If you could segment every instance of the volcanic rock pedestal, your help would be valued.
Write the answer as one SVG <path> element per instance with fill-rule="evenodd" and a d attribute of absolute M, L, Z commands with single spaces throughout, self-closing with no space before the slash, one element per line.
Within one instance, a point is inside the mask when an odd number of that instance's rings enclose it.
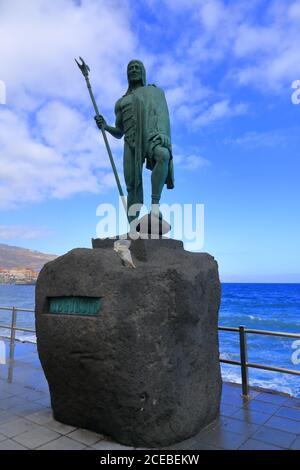
<path fill-rule="evenodd" d="M 93 240 L 94 249 L 76 249 L 46 264 L 39 276 L 36 288 L 36 324 L 38 353 L 49 385 L 54 416 L 58 421 L 111 436 L 121 443 L 132 446 L 156 447 L 169 445 L 194 435 L 218 416 L 221 390 L 217 326 L 220 300 L 220 286 L 217 263 L 211 255 L 184 251 L 182 242 L 168 239 L 132 241 L 131 251 L 136 269 L 124 266 L 113 248 L 113 240 Z"/>

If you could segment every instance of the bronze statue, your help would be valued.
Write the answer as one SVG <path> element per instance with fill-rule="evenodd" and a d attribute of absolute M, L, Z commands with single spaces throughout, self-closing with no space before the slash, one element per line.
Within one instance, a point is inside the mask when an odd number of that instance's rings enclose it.
<path fill-rule="evenodd" d="M 168 189 L 174 189 L 174 176 L 169 117 L 168 108 L 163 90 L 153 85 L 146 85 L 146 73 L 143 63 L 137 60 L 131 60 L 127 66 L 128 88 L 125 94 L 116 102 L 115 109 L 116 120 L 114 126 L 109 126 L 101 115 L 96 115 L 95 119 L 99 129 L 107 131 L 116 138 L 121 138 L 124 134 L 124 176 L 128 194 L 127 203 L 127 215 L 131 206 L 137 204 L 139 208 L 143 203 L 143 195 L 142 172 L 143 164 L 146 160 L 146 167 L 152 171 L 151 180 L 152 191 L 151 200 L 151 214 L 160 217 L 159 204 L 163 187 L 165 183 Z M 139 216 L 139 210 L 135 215 L 130 214 L 127 219 L 131 221 Z"/>

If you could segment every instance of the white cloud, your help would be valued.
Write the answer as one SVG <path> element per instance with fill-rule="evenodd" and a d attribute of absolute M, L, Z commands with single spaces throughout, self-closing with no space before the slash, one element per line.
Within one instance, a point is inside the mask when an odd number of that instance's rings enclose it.
<path fill-rule="evenodd" d="M 159 52 L 155 53 L 155 48 L 144 46 L 143 37 L 132 0 L 51 0 L 33 0 L 29 2 L 12 0 L 0 3 L 0 61 L 1 79 L 6 83 L 7 107 L 0 110 L 0 207 L 4 208 L 53 197 L 62 198 L 80 192 L 100 193 L 115 185 L 103 142 L 92 120 L 94 112 L 83 77 L 73 59 L 82 55 L 91 68 L 91 80 L 100 110 L 111 123 L 114 118 L 113 111 L 114 103 L 126 90 L 126 64 L 133 57 L 140 57 L 147 66 L 148 82 L 165 88 L 171 116 L 172 130 L 196 132 L 201 127 L 247 113 L 247 104 L 236 100 L 231 91 L 240 85 L 260 87 L 263 92 L 283 89 L 300 76 L 300 56 L 298 42 L 300 27 L 300 0 L 282 0 L 262 5 L 261 0 L 230 2 L 219 0 L 147 0 L 157 21 L 154 29 L 150 23 L 145 25 L 153 31 L 153 41 L 160 45 Z M 122 171 L 121 155 L 122 141 L 110 139 L 118 167 Z M 202 161 L 192 154 L 184 159 L 187 170 Z M 158 38 L 168 37 L 165 48 Z M 160 36 L 154 37 L 154 31 L 160 31 Z M 262 8 L 264 21 L 258 14 Z M 175 35 L 173 27 L 180 23 Z"/>
<path fill-rule="evenodd" d="M 200 3 L 200 17 L 203 24 L 208 30 L 215 30 L 223 19 L 224 17 L 225 9 L 221 1 L 213 0 L 205 1 Z"/>
<path fill-rule="evenodd" d="M 2 2 L 0 21 L 1 37 L 6 39 L 0 41 L 0 62 L 1 78 L 7 83 L 7 104 L 30 106 L 34 109 L 47 98 L 62 98 L 86 105 L 88 103 L 84 80 L 74 61 L 74 57 L 83 56 L 91 67 L 91 78 L 102 104 L 111 105 L 116 95 L 122 92 L 125 80 L 123 68 L 135 49 L 135 38 L 130 29 L 126 3 L 120 2 L 83 0 L 79 2 L 68 0 L 53 0 L 49 2 L 42 0 L 32 0 L 28 2 L 17 0 L 10 0 L 10 2 Z"/>
<path fill-rule="evenodd" d="M 63 154 L 75 154 L 88 153 L 94 156 L 98 167 L 111 168 L 107 157 L 99 159 L 97 156 L 100 147 L 104 148 L 102 136 L 96 125 L 92 116 L 89 119 L 75 108 L 58 101 L 52 101 L 39 109 L 36 115 L 36 121 L 35 132 L 45 143 Z M 124 146 L 120 140 L 110 139 L 110 146 L 115 150 L 119 151 Z"/>
<path fill-rule="evenodd" d="M 126 86 L 126 64 L 136 49 L 136 39 L 130 28 L 126 2 L 85 0 L 78 2 L 70 0 L 32 0 L 28 2 L 12 0 L 0 5 L 0 28 L 1 32 L 0 55 L 1 79 L 5 82 L 7 90 L 7 107 L 0 107 L 0 208 L 14 207 L 25 203 L 36 202 L 49 198 L 64 198 L 79 192 L 100 193 L 114 186 L 110 165 L 102 138 L 93 120 L 94 112 L 83 77 L 74 60 L 79 55 L 83 56 L 91 68 L 91 80 L 100 108 L 109 120 L 113 118 L 114 101 L 123 93 Z M 109 139 L 119 168 L 121 142 L 114 139 Z"/>
<path fill-rule="evenodd" d="M 196 118 L 193 124 L 196 127 L 205 126 L 217 120 L 230 117 L 244 114 L 247 110 L 247 106 L 242 103 L 232 105 L 228 100 L 222 100 L 215 103 L 210 106 L 201 114 Z"/>
<path fill-rule="evenodd" d="M 94 144 L 92 140 L 90 147 L 83 139 L 80 143 L 81 134 L 78 135 L 78 146 L 81 152 L 77 153 L 67 146 L 63 147 L 62 143 L 57 140 L 55 146 L 51 147 L 47 141 L 43 142 L 38 138 L 33 136 L 28 122 L 9 110 L 1 110 L 0 115 L 0 208 L 14 207 L 23 203 L 40 201 L 48 197 L 63 198 L 78 192 L 85 192 L 98 193 L 111 186 L 110 180 L 106 178 L 108 163 L 103 144 L 98 146 L 97 153 L 93 148 Z"/>
<path fill-rule="evenodd" d="M 38 239 L 47 237 L 53 234 L 53 232 L 46 229 L 43 229 L 25 226 L 12 225 L 8 226 L 4 225 L 0 225 L 0 239 L 7 241 L 8 240 L 12 240 L 18 238 L 29 240 Z"/>
<path fill-rule="evenodd" d="M 234 38 L 232 54 L 234 54 L 236 61 L 241 60 L 241 63 L 236 62 L 234 67 L 235 71 L 232 75 L 241 85 L 254 86 L 260 88 L 263 92 L 278 91 L 284 90 L 293 79 L 297 78 L 300 73 L 300 49 L 298 45 L 298 41 L 300 30 L 300 25 L 298 15 L 300 8 L 300 1 L 284 1 L 280 0 L 269 5 L 269 7 L 265 12 L 265 21 L 260 25 L 257 16 L 255 22 L 251 18 L 243 17 L 236 26 L 236 33 Z"/>
<path fill-rule="evenodd" d="M 210 162 L 206 159 L 205 158 L 198 155 L 193 154 L 189 155 L 176 154 L 176 164 L 180 167 L 186 170 L 190 171 L 194 171 L 204 167 L 210 166 Z"/>
<path fill-rule="evenodd" d="M 187 149 L 183 149 L 180 145 L 174 144 L 173 147 L 173 152 L 175 160 L 176 167 L 189 171 L 194 171 L 205 167 L 210 166 L 211 162 L 199 154 L 195 153 L 195 149 L 191 152 Z M 197 148 L 196 151 L 197 152 Z"/>
<path fill-rule="evenodd" d="M 224 140 L 225 144 L 241 146 L 247 148 L 260 148 L 267 147 L 271 148 L 273 147 L 277 148 L 286 146 L 287 141 L 291 143 L 294 140 L 296 143 L 298 141 L 299 131 L 299 127 L 291 127 L 293 128 L 275 129 L 268 131 L 264 132 L 250 131 L 243 134 L 238 137 Z"/>
<path fill-rule="evenodd" d="M 177 43 L 182 44 L 184 48 L 184 60 L 188 70 L 202 63 L 205 72 L 213 70 L 216 65 L 223 64 L 224 72 L 221 81 L 226 77 L 232 77 L 231 85 L 255 86 L 264 92 L 278 92 L 284 90 L 289 83 L 300 76 L 300 49 L 298 43 L 300 31 L 300 0 L 277 0 L 273 2 L 264 2 L 260 0 L 228 2 L 224 0 L 175 1 L 165 0 L 165 4 L 173 15 L 177 15 L 180 21 L 182 34 L 178 33 Z"/>

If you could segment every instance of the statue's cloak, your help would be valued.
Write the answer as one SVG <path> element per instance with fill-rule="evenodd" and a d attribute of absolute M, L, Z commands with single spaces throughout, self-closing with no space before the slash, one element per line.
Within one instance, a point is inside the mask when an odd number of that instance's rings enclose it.
<path fill-rule="evenodd" d="M 148 169 L 152 170 L 155 164 L 153 156 L 155 147 L 160 144 L 160 140 L 154 138 L 159 135 L 165 135 L 167 143 L 163 146 L 168 148 L 170 155 L 168 175 L 165 182 L 168 189 L 174 189 L 174 178 L 173 159 L 171 141 L 170 124 L 168 108 L 163 90 L 154 85 L 142 86 L 133 92 L 133 113 L 136 126 L 135 151 L 135 162 L 136 166 L 135 177 L 136 178 L 135 185 L 136 189 L 140 181 L 142 170 L 142 166 L 145 161 Z"/>

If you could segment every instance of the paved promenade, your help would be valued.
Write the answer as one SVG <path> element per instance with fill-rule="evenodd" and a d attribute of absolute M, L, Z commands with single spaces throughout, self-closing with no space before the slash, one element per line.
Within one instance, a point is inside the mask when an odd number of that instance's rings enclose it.
<path fill-rule="evenodd" d="M 133 449 L 115 442 L 108 437 L 85 430 L 68 426 L 54 420 L 51 411 L 48 387 L 37 354 L 35 345 L 16 343 L 13 360 L 10 365 L 0 365 L 0 450 L 24 450 L 28 449 L 49 450 L 59 449 L 68 450 L 94 449 L 103 450 L 120 450 Z M 187 450 L 226 449 L 255 450 L 273 450 L 294 449 L 300 450 L 300 400 L 276 393 L 268 393 L 258 390 L 252 390 L 250 399 L 245 401 L 241 397 L 241 389 L 239 385 L 225 383 L 223 387 L 221 415 L 217 422 L 207 428 L 192 438 L 169 447 L 169 449 Z M 12 380 L 11 384 L 6 380 L 9 374 Z"/>

